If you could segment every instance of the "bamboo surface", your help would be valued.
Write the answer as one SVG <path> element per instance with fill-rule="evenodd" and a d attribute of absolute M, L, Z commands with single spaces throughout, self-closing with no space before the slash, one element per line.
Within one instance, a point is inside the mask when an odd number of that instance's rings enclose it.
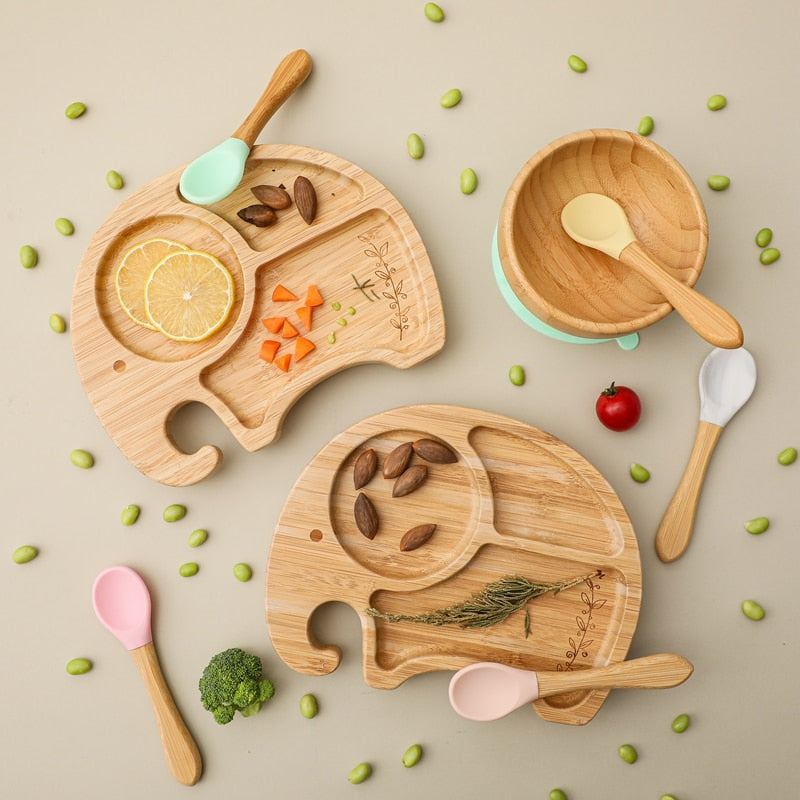
<path fill-rule="evenodd" d="M 364 680 L 375 688 L 394 688 L 411 676 L 431 670 L 456 670 L 475 661 L 492 660 L 527 669 L 568 671 L 623 661 L 637 623 L 641 597 L 641 569 L 637 540 L 624 508 L 607 482 L 584 458 L 555 437 L 513 419 L 474 409 L 443 405 L 423 405 L 395 409 L 367 418 L 337 436 L 313 458 L 292 489 L 279 518 L 270 550 L 266 586 L 266 615 L 274 649 L 289 667 L 306 674 L 323 675 L 337 669 L 341 654 L 336 644 L 317 640 L 310 621 L 317 607 L 335 600 L 351 606 L 361 618 Z M 419 613 L 459 603 L 500 577 L 518 574 L 538 583 L 588 576 L 578 586 L 528 601 L 530 631 L 526 633 L 524 610 L 489 628 L 469 629 L 404 622 L 393 623 L 367 615 L 369 606 L 388 613 Z M 393 481 L 380 474 L 386 456 L 401 443 L 432 437 L 451 447 L 459 457 L 454 464 L 428 464 L 428 478 L 415 492 L 401 498 L 392 498 Z M 608 691 L 599 690 L 537 700 L 533 707 L 542 718 L 572 724 L 585 724 L 597 713 Z M 358 492 L 366 493 L 376 509 L 380 527 L 372 540 L 357 529 L 352 512 Z M 372 447 L 378 455 L 378 472 L 364 488 L 354 489 L 353 466 L 360 453 Z M 399 540 L 411 526 L 436 523 L 433 537 L 416 551 L 400 552 Z M 415 455 L 411 464 L 426 463 Z"/>

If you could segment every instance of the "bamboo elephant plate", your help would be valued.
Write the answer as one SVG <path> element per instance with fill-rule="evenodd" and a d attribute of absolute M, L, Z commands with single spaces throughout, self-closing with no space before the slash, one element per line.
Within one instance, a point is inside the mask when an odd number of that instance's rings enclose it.
<path fill-rule="evenodd" d="M 641 570 L 637 540 L 622 504 L 603 477 L 585 459 L 560 440 L 521 422 L 481 410 L 443 405 L 424 405 L 395 409 L 361 421 L 337 436 L 314 457 L 294 486 L 279 517 L 269 556 L 266 584 L 266 615 L 272 642 L 279 656 L 293 669 L 309 675 L 327 675 L 340 665 L 340 648 L 315 639 L 310 622 L 316 608 L 331 601 L 345 602 L 359 614 L 362 629 L 364 678 L 371 687 L 392 689 L 413 675 L 434 670 L 456 670 L 472 662 L 489 660 L 537 670 L 572 670 L 624 660 L 637 623 L 641 596 Z M 388 620 L 366 612 L 373 608 L 382 614 L 417 615 L 462 603 L 490 583 L 514 575 L 542 584 L 585 577 L 570 589 L 539 596 L 501 622 L 479 629 Z M 394 480 L 383 477 L 382 467 L 389 453 L 402 443 L 431 438 L 447 446 L 456 456 L 454 463 L 431 463 L 414 454 L 410 464 L 427 466 L 427 479 L 409 495 L 393 497 Z M 582 725 L 594 717 L 609 691 L 594 690 L 539 700 L 532 705 L 542 719 Z M 369 497 L 378 518 L 377 533 L 369 540 L 355 524 L 354 507 L 359 492 Z M 354 488 L 354 463 L 369 448 L 377 454 L 378 471 L 359 491 Z M 436 524 L 432 537 L 416 550 L 402 551 L 398 543 L 412 526 Z"/>
<path fill-rule="evenodd" d="M 357 166 L 329 153 L 290 145 L 260 145 L 253 148 L 239 189 L 215 205 L 200 208 L 184 201 L 177 190 L 182 168 L 151 182 L 125 200 L 96 232 L 79 266 L 74 286 L 71 322 L 73 347 L 80 378 L 97 416 L 120 450 L 141 472 L 167 485 L 189 485 L 203 479 L 217 467 L 222 456 L 217 448 L 206 444 L 194 453 L 181 452 L 170 435 L 170 420 L 180 407 L 193 401 L 208 405 L 245 449 L 256 450 L 276 439 L 287 410 L 305 392 L 332 373 L 365 362 L 381 362 L 405 369 L 437 353 L 444 344 L 444 318 L 436 280 L 422 240 L 404 209 L 385 187 Z M 234 281 L 234 307 L 225 325 L 208 339 L 195 343 L 177 342 L 132 321 L 119 305 L 114 277 L 121 259 L 130 248 L 151 238 L 166 238 L 214 255 L 229 269 Z M 298 174 L 311 179 L 319 201 L 314 222 L 307 225 L 293 205 L 282 211 L 276 224 L 261 229 L 239 219 L 237 211 L 256 202 L 249 188 L 258 184 L 284 185 L 290 190 Z M 315 348 L 300 361 L 293 360 L 286 372 L 258 357 L 262 341 L 274 337 L 261 320 L 285 316 Z M 316 285 L 325 302 L 314 310 L 312 330 L 304 331 L 295 315 L 311 285 Z M 273 302 L 273 290 L 280 285 L 297 295 L 297 302 Z M 280 345 L 291 354 L 290 341 Z"/>

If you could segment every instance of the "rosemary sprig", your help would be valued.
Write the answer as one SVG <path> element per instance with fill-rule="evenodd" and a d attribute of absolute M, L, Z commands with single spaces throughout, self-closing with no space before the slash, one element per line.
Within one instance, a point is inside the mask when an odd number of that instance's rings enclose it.
<path fill-rule="evenodd" d="M 410 622 L 441 626 L 454 625 L 464 629 L 483 628 L 504 621 L 514 613 L 524 607 L 529 600 L 551 592 L 555 594 L 602 574 L 599 570 L 592 574 L 553 583 L 534 582 L 520 575 L 506 576 L 487 584 L 479 591 L 466 600 L 451 606 L 411 615 L 384 613 L 374 608 L 367 608 L 366 613 L 371 616 L 393 623 L 398 622 Z"/>

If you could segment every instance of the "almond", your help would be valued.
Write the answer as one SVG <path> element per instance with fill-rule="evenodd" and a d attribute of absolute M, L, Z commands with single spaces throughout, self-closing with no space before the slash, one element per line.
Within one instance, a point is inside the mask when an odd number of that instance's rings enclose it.
<path fill-rule="evenodd" d="M 432 536 L 436 529 L 437 524 L 423 524 L 414 527 L 406 532 L 401 539 L 399 549 L 404 552 L 415 550 L 427 542 Z"/>
<path fill-rule="evenodd" d="M 267 227 L 273 224 L 277 220 L 277 216 L 272 208 L 266 205 L 260 204 L 255 204 L 242 209 L 237 212 L 237 215 L 243 220 L 258 227 Z"/>
<path fill-rule="evenodd" d="M 310 180 L 304 176 L 298 176 L 294 183 L 294 197 L 295 203 L 300 214 L 306 223 L 310 225 L 313 221 L 316 215 L 317 205 L 317 197 L 316 192 Z"/>
<path fill-rule="evenodd" d="M 377 513 L 372 503 L 364 493 L 359 493 L 354 504 L 354 516 L 356 524 L 360 532 L 369 539 L 373 539 L 377 533 L 379 524 Z"/>
<path fill-rule="evenodd" d="M 377 468 L 377 455 L 373 449 L 368 449 L 361 453 L 356 460 L 354 467 L 354 488 L 357 490 L 366 485 L 373 477 Z"/>
<path fill-rule="evenodd" d="M 405 470 L 395 481 L 392 491 L 392 497 L 401 497 L 409 494 L 414 491 L 425 481 L 428 471 L 427 466 L 423 465 L 413 465 Z"/>
<path fill-rule="evenodd" d="M 422 438 L 413 443 L 413 449 L 416 454 L 428 462 L 441 464 L 454 463 L 457 461 L 457 455 L 453 450 L 439 441 L 428 438 Z"/>
<path fill-rule="evenodd" d="M 411 442 L 406 442 L 394 448 L 385 459 L 382 472 L 383 476 L 388 479 L 395 478 L 402 474 L 406 468 L 413 452 L 413 447 Z"/>
<path fill-rule="evenodd" d="M 282 186 L 266 185 L 259 185 L 251 188 L 251 191 L 259 202 L 273 209 L 278 210 L 284 209 L 290 206 L 292 201 L 288 192 Z"/>

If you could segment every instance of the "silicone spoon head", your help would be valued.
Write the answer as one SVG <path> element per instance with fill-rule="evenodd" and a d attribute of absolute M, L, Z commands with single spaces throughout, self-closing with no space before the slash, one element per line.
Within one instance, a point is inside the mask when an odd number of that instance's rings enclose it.
<path fill-rule="evenodd" d="M 115 566 L 105 570 L 97 576 L 93 585 L 92 600 L 95 613 L 105 627 L 117 637 L 128 650 L 133 650 L 152 642 L 151 623 L 151 598 L 145 582 L 137 572 L 127 566 Z"/>
<path fill-rule="evenodd" d="M 575 197 L 564 206 L 561 213 L 561 224 L 567 234 L 578 243 L 591 247 L 617 259 L 624 248 L 633 242 L 635 238 L 624 209 L 613 199 L 605 195 L 597 193 L 585 193 Z"/>
<path fill-rule="evenodd" d="M 451 705 L 455 711 L 465 718 L 476 721 L 490 721 L 502 718 L 515 710 L 536 700 L 539 692 L 536 672 L 518 669 L 502 664 L 490 662 L 482 662 L 469 665 L 454 674 L 449 685 L 449 697 Z"/>
<path fill-rule="evenodd" d="M 199 205 L 210 205 L 223 199 L 233 192 L 242 180 L 246 161 L 250 152 L 250 147 L 243 141 L 235 137 L 230 137 L 193 161 L 185 168 L 181 176 L 179 186 L 181 194 L 189 202 Z"/>
<path fill-rule="evenodd" d="M 699 387 L 701 402 L 700 420 L 723 427 L 749 399 L 756 385 L 756 365 L 752 356 L 744 347 L 733 349 L 714 348 L 702 364 L 699 375 Z"/>

